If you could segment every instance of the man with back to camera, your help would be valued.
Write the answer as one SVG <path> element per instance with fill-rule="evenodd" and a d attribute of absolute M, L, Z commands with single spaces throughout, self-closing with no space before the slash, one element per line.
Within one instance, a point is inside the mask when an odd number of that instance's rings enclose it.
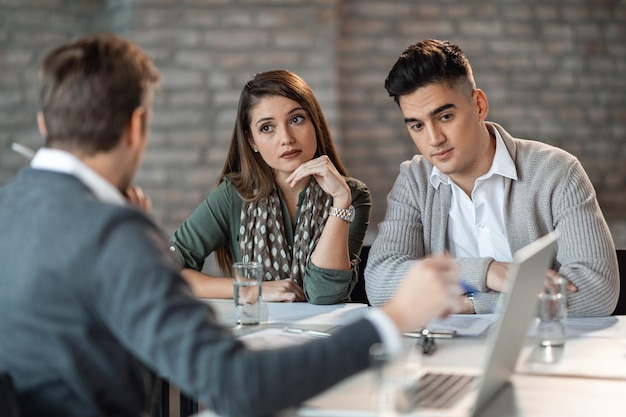
<path fill-rule="evenodd" d="M 51 417 L 150 416 L 157 375 L 164 376 L 212 410 L 224 416 L 267 415 L 282 408 L 295 405 L 368 366 L 370 345 L 382 342 L 391 353 L 401 350 L 401 333 L 448 312 L 457 286 L 454 263 L 440 256 L 411 270 L 397 297 L 367 317 L 342 327 L 333 337 L 283 349 L 251 351 L 235 338 L 229 330 L 217 324 L 215 313 L 209 306 L 194 299 L 167 247 L 167 238 L 144 212 L 127 203 L 127 199 L 145 201 L 132 192 L 131 183 L 141 161 L 148 139 L 153 97 L 159 75 L 151 60 L 137 47 L 116 35 L 90 35 L 62 45 L 47 53 L 41 67 L 39 126 L 46 143 L 28 166 L 0 190 L 0 368 L 13 378 L 22 417 Z M 424 300 L 417 306 L 415 296 Z"/>
<path fill-rule="evenodd" d="M 402 276 L 424 256 L 435 253 L 449 252 L 457 261 L 461 277 L 481 293 L 478 297 L 473 291 L 460 299 L 461 313 L 493 313 L 505 284 L 508 266 L 517 250 L 553 230 L 560 234 L 557 255 L 549 274 L 561 274 L 568 282 L 569 314 L 579 316 L 608 316 L 616 306 L 619 293 L 619 280 L 616 254 L 613 241 L 596 199 L 595 190 L 578 160 L 561 149 L 538 142 L 514 138 L 499 125 L 486 121 L 489 107 L 485 93 L 476 87 L 470 63 L 458 46 L 448 42 L 430 39 L 418 42 L 405 50 L 394 65 L 385 81 L 385 88 L 399 106 L 409 133 L 420 153 L 401 165 L 399 174 L 387 200 L 387 210 L 369 254 L 365 275 L 367 296 L 372 305 L 381 305 L 394 294 Z"/>

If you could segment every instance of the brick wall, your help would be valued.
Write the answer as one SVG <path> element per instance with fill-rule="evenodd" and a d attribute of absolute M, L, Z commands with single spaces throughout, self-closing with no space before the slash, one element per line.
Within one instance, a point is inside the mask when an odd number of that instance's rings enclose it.
<path fill-rule="evenodd" d="M 622 0 L 463 1 L 273 0 L 106 0 L 0 0 L 0 185 L 8 180 L 27 162 L 8 148 L 13 140 L 37 149 L 42 143 L 35 126 L 37 65 L 48 47 L 77 35 L 102 30 L 115 32 L 134 40 L 154 58 L 164 78 L 156 101 L 151 143 L 136 181 L 153 197 L 154 216 L 169 235 L 212 188 L 219 174 L 233 127 L 237 98 L 244 83 L 256 72 L 283 67 L 301 75 L 313 88 L 324 109 L 349 172 L 369 185 L 374 197 L 371 234 L 384 214 L 386 196 L 398 171 L 398 164 L 416 153 L 397 107 L 385 93 L 382 82 L 395 59 L 411 42 L 428 37 L 448 39 L 461 45 L 473 64 L 477 83 L 490 97 L 490 120 L 500 123 L 514 135 L 541 140 L 561 147 L 575 154 L 587 169 L 618 244 L 626 247 L 626 163 L 626 3 Z"/>

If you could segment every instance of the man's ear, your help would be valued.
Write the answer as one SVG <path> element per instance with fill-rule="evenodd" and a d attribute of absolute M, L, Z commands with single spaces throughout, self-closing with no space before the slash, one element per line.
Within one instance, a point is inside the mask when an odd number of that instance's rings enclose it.
<path fill-rule="evenodd" d="M 47 128 L 45 123 L 45 119 L 42 112 L 40 111 L 38 112 L 37 113 L 37 120 L 38 128 L 40 133 L 43 138 L 47 138 Z"/>
<path fill-rule="evenodd" d="M 476 89 L 473 94 L 473 98 L 478 110 L 478 115 L 480 120 L 482 121 L 486 120 L 489 109 L 488 99 L 485 93 L 481 89 Z"/>
<path fill-rule="evenodd" d="M 141 106 L 135 109 L 132 114 L 127 127 L 126 138 L 128 145 L 132 148 L 141 147 L 143 148 L 147 135 L 147 113 L 145 107 Z"/>

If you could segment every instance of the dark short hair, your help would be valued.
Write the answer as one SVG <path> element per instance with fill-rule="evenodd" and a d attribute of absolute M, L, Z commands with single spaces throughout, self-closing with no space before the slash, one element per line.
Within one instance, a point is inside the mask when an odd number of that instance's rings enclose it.
<path fill-rule="evenodd" d="M 469 61 L 459 47 L 447 41 L 430 39 L 420 41 L 408 47 L 400 56 L 385 79 L 385 88 L 397 104 L 401 96 L 409 94 L 424 86 L 437 83 L 445 83 L 452 87 L 464 88 L 469 95 L 476 87 Z"/>
<path fill-rule="evenodd" d="M 41 111 L 45 121 L 47 133 L 46 146 L 76 149 L 89 155 L 111 149 L 117 144 L 135 109 L 143 105 L 148 105 L 152 92 L 159 80 L 159 74 L 150 58 L 139 48 L 130 42 L 116 35 L 103 33 L 86 36 L 54 48 L 45 57 L 41 65 L 39 97 Z"/>

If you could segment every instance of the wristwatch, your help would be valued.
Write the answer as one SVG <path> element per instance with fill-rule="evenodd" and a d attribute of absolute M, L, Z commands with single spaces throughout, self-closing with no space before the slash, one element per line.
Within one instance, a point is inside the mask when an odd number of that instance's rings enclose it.
<path fill-rule="evenodd" d="M 475 294 L 472 292 L 467 292 L 469 293 L 465 293 L 465 295 L 470 302 L 473 310 L 474 310 L 474 314 L 476 314 L 475 301 Z"/>
<path fill-rule="evenodd" d="M 329 209 L 329 215 L 337 217 L 349 223 L 350 223 L 354 220 L 355 214 L 355 210 L 352 204 L 348 208 L 344 209 L 339 208 L 331 206 Z"/>

